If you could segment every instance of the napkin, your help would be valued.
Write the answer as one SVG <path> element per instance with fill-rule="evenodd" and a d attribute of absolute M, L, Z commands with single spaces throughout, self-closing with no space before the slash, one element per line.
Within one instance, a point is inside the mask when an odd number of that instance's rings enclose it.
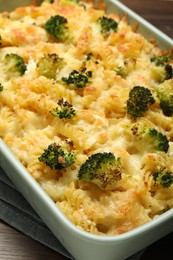
<path fill-rule="evenodd" d="M 75 259 L 71 255 L 58 240 L 49 229 L 29 204 L 11 181 L 7 176 L 4 171 L 0 168 L 0 219 L 30 237 L 34 240 L 52 249 L 60 254 L 64 255 L 68 259 Z M 127 260 L 139 260 L 142 255 L 144 250 L 143 250 L 128 258 Z"/>

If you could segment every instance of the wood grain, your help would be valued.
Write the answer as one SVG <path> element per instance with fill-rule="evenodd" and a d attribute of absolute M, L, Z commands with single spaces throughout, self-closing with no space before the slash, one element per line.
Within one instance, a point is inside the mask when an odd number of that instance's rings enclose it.
<path fill-rule="evenodd" d="M 0 260 L 30 260 L 28 259 L 36 260 L 50 260 L 66 260 L 67 258 L 58 254 L 52 250 L 44 246 L 28 237 L 1 221 L 0 222 Z M 173 1 L 169 0 L 122 0 L 122 2 L 158 28 L 169 36 L 173 38 Z M 167 252 L 167 256 L 171 250 L 171 245 L 170 241 L 173 241 L 173 235 L 171 234 L 155 243 L 148 248 L 140 260 L 149 260 L 154 259 L 161 260 L 166 259 L 163 250 Z"/>
<path fill-rule="evenodd" d="M 145 19 L 151 23 L 163 32 L 172 38 L 173 38 L 173 0 L 125 0 L 121 0 L 122 4 L 123 3 Z"/>
<path fill-rule="evenodd" d="M 67 258 L 61 255 L 39 243 L 35 241 L 27 236 L 4 223 L 4 222 L 0 221 L 0 259 L 3 260 L 31 260 L 29 259 L 36 260 L 45 260 L 50 259 L 63 260 L 67 259 Z"/>

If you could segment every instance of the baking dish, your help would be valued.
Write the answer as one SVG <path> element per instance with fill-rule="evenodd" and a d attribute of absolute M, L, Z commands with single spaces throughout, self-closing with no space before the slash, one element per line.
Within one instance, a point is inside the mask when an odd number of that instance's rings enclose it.
<path fill-rule="evenodd" d="M 31 205 L 42 218 L 52 231 L 72 255 L 77 259 L 97 259 L 97 258 L 110 260 L 123 259 L 133 254 L 173 230 L 173 224 L 171 220 L 173 216 L 173 211 L 171 210 L 164 214 L 160 217 L 145 225 L 127 233 L 113 237 L 97 236 L 89 234 L 75 227 L 63 214 L 55 205 L 53 201 L 49 198 L 36 182 L 27 172 L 23 166 L 18 161 L 2 141 L 0 143 L 0 166 L 6 171 L 8 176 L 9 176 Z M 162 48 L 167 48 L 172 46 L 173 44 L 172 40 L 151 26 L 117 1 L 108 1 L 108 10 L 117 12 L 128 13 L 131 21 L 138 21 L 141 25 L 140 30 L 145 34 L 154 36 L 156 40 Z"/>

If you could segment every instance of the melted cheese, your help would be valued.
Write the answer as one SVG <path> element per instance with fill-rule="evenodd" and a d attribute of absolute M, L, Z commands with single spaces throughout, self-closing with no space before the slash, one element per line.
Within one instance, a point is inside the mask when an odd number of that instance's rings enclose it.
<path fill-rule="evenodd" d="M 30 6 L 18 8 L 10 13 L 4 13 L 0 15 L 1 26 L 0 31 L 1 38 L 0 59 L 0 83 L 5 87 L 0 93 L 0 136 L 24 165 L 29 172 L 75 225 L 89 232 L 96 234 L 114 235 L 126 232 L 148 222 L 173 206 L 173 185 L 169 188 L 154 187 L 151 172 L 158 164 L 167 166 L 169 170 L 173 171 L 173 146 L 172 142 L 173 130 L 173 117 L 165 117 L 160 109 L 158 99 L 152 108 L 148 110 L 145 116 L 137 119 L 138 123 L 154 127 L 166 135 L 170 140 L 170 148 L 168 153 L 160 152 L 150 152 L 148 148 L 134 141 L 132 135 L 127 133 L 127 126 L 134 122 L 126 113 L 126 104 L 129 92 L 135 85 L 141 85 L 154 91 L 157 85 L 158 73 L 149 58 L 162 54 L 161 50 L 145 39 L 141 34 L 134 32 L 125 19 L 113 14 L 108 15 L 118 22 L 118 32 L 112 32 L 106 39 L 101 33 L 97 21 L 99 17 L 106 15 L 103 10 L 95 10 L 91 4 L 85 4 L 85 8 L 66 1 L 55 0 L 54 4 L 44 3 L 40 6 Z M 117 189 L 109 191 L 102 190 L 94 184 L 76 179 L 80 167 L 86 160 L 88 156 L 98 152 L 112 152 L 115 156 L 120 157 L 123 168 L 122 178 L 117 185 Z M 59 144 L 65 139 L 69 139 L 73 141 L 77 156 L 75 164 L 63 170 L 52 170 L 37 159 L 52 142 Z M 60 42 L 52 38 L 44 29 L 45 21 L 56 14 L 66 17 L 68 21 L 68 27 L 71 34 L 71 40 L 66 42 Z M 55 80 L 38 75 L 37 64 L 43 56 L 54 52 L 66 62 L 64 68 L 58 71 Z M 61 77 L 67 77 L 72 70 L 79 70 L 85 65 L 88 71 L 92 71 L 92 78 L 85 88 L 80 91 L 74 88 L 62 84 Z M 4 56 L 8 53 L 15 53 L 21 56 L 27 65 L 27 70 L 23 76 L 13 77 L 4 73 Z M 50 112 L 62 97 L 73 105 L 77 112 L 76 117 L 70 120 L 66 120 L 53 117 Z M 118 67 L 125 67 L 127 77 L 121 77 L 115 73 Z M 86 61 L 87 53 L 92 53 L 94 58 Z M 169 79 L 165 84 L 173 85 L 173 80 Z"/>

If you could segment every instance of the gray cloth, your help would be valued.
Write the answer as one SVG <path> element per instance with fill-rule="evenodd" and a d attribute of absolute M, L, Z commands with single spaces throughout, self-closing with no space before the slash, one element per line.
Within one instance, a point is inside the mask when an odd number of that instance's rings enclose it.
<path fill-rule="evenodd" d="M 40 243 L 67 257 L 67 259 L 74 259 L 70 254 L 52 233 L 46 225 L 40 218 L 28 203 L 22 195 L 16 188 L 15 186 L 9 179 L 2 169 L 0 167 L 0 219 L 7 223 L 13 227 L 19 230 L 23 233 Z M 144 251 L 140 251 L 140 252 L 128 258 L 128 260 L 139 260 Z"/>

